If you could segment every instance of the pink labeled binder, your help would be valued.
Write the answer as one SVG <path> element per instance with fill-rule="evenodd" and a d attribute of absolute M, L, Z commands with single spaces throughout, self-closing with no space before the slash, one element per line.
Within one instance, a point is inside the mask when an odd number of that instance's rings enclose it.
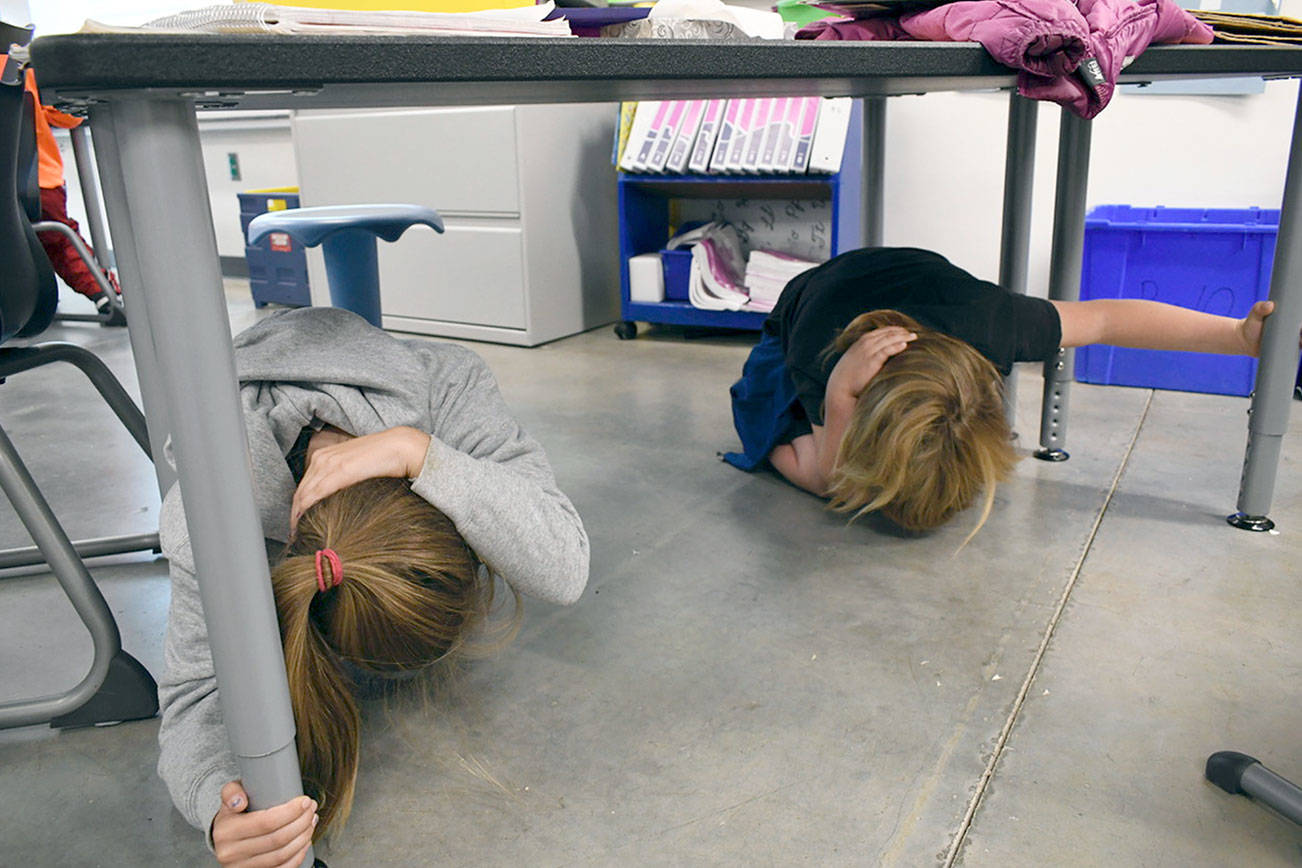
<path fill-rule="evenodd" d="M 752 124 L 758 101 L 754 99 L 743 99 L 730 146 L 725 169 L 729 172 L 737 172 L 741 170 L 746 144 Z"/>
<path fill-rule="evenodd" d="M 686 106 L 686 101 L 678 100 L 668 101 L 668 111 L 664 124 L 660 127 L 652 154 L 647 163 L 647 170 L 658 172 L 664 171 L 668 158 L 671 146 L 681 124 Z"/>
<path fill-rule="evenodd" d="M 733 141 L 736 136 L 742 100 L 734 99 L 728 101 L 720 121 L 720 125 L 716 143 L 709 164 L 709 171 L 715 173 L 725 172 Z"/>
<path fill-rule="evenodd" d="M 795 142 L 797 138 L 800 116 L 805 102 L 804 98 L 792 98 L 787 101 L 786 109 L 780 126 L 778 146 L 773 161 L 773 171 L 781 173 L 789 173 L 792 169 Z"/>
<path fill-rule="evenodd" d="M 727 101 L 716 99 L 707 101 L 702 116 L 700 128 L 689 159 L 688 168 L 692 173 L 706 173 L 709 169 L 711 156 L 713 152 Z"/>
<path fill-rule="evenodd" d="M 771 98 L 760 98 L 757 103 L 750 130 L 747 134 L 746 150 L 741 169 L 747 173 L 759 172 L 759 164 L 764 138 L 768 128 L 768 120 L 775 100 Z"/>
<path fill-rule="evenodd" d="M 813 140 L 821 107 L 822 99 L 817 97 L 812 97 L 804 99 L 797 131 L 798 135 L 795 143 L 792 161 L 792 172 L 804 174 L 808 169 Z"/>
<path fill-rule="evenodd" d="M 692 100 L 687 102 L 677 133 L 670 147 L 668 158 L 666 162 L 665 171 L 671 173 L 682 173 L 686 171 L 694 142 L 696 138 L 706 104 L 704 100 Z"/>
<path fill-rule="evenodd" d="M 641 140 L 635 144 L 637 149 L 631 163 L 631 171 L 645 171 L 648 165 L 669 109 L 669 101 L 647 101 L 639 104 L 638 115 L 645 111 L 649 113 L 650 120 L 645 128 L 645 132 Z M 627 148 L 632 149 L 635 145 L 631 140 Z M 635 116 L 635 126 L 637 122 L 637 116 Z"/>
<path fill-rule="evenodd" d="M 764 138 L 757 170 L 764 173 L 771 173 L 776 169 L 775 160 L 781 137 L 781 132 L 785 117 L 788 103 L 792 101 L 787 98 L 774 98 Z"/>

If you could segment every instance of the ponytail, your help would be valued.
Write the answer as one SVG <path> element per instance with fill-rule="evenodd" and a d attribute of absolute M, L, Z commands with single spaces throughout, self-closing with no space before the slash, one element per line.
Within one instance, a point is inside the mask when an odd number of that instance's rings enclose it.
<path fill-rule="evenodd" d="M 305 792 L 317 801 L 321 820 L 317 828 L 322 831 L 336 823 L 342 827 L 350 810 L 357 770 L 360 739 L 360 713 L 337 654 L 333 651 L 312 619 L 312 607 L 318 596 L 314 558 L 302 555 L 285 559 L 272 574 L 296 729 L 297 749 Z"/>
<path fill-rule="evenodd" d="M 360 712 L 353 693 L 356 678 L 412 675 L 463 650 L 468 635 L 485 620 L 493 604 L 493 580 L 446 515 L 412 492 L 405 479 L 369 479 L 327 497 L 302 515 L 296 538 L 271 573 L 297 733 L 297 748 L 305 791 L 319 802 L 321 819 L 313 839 L 343 826 L 350 812 L 357 773 L 360 741 Z M 513 632 L 519 617 L 518 596 L 515 616 L 507 629 Z"/>

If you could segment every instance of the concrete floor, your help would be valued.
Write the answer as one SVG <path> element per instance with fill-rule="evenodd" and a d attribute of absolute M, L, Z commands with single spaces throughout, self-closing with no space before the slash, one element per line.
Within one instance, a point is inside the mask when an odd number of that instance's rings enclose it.
<path fill-rule="evenodd" d="M 495 657 L 468 664 L 426 708 L 368 707 L 361 780 L 350 826 L 320 853 L 334 866 L 891 865 L 1302 865 L 1302 829 L 1202 780 L 1204 758 L 1219 748 L 1252 752 L 1280 773 L 1302 780 L 1302 422 L 1286 442 L 1273 510 L 1279 534 L 1251 534 L 1229 528 L 1245 440 L 1245 399 L 1087 386 L 1074 388 L 1068 463 L 1022 462 L 984 530 L 958 555 L 967 520 L 923 538 L 900 538 L 868 520 L 851 526 L 772 474 L 743 475 L 718 461 L 715 453 L 735 447 L 726 393 L 751 343 L 745 336 L 693 338 L 661 330 L 621 343 L 606 328 L 531 350 L 476 343 L 525 426 L 545 444 L 562 486 L 583 515 L 592 541 L 592 580 L 581 602 L 567 609 L 528 601 L 519 639 Z M 0 865 L 131 866 L 204 864 L 203 840 L 178 817 L 154 772 L 156 720 L 74 732 L 35 727 L 0 733 Z M 157 522 L 150 466 L 72 372 L 51 369 L 15 377 L 0 390 L 0 417 L 73 536 L 148 531 Z M 86 670 L 90 644 L 48 576 L 31 571 L 0 581 L 0 697 L 49 692 L 73 684 Z M 157 673 L 168 591 L 165 564 L 146 554 L 96 561 L 91 568 L 118 616 L 126 648 Z M 93 347 L 134 387 L 124 332 L 77 325 L 51 333 Z M 1023 373 L 1018 415 L 1026 446 L 1037 431 L 1039 378 L 1031 367 Z M 0 545 L 27 544 L 11 510 L 0 520 Z M 231 319 L 240 328 L 256 315 L 235 284 Z"/>

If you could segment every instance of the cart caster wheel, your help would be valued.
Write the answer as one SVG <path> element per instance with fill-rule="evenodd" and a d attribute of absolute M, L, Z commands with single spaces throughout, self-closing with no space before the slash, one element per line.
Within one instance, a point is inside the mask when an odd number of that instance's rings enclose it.
<path fill-rule="evenodd" d="M 630 340 L 636 338 L 637 334 L 637 326 L 635 322 L 629 321 L 623 321 L 614 325 L 614 334 L 621 340 Z"/>

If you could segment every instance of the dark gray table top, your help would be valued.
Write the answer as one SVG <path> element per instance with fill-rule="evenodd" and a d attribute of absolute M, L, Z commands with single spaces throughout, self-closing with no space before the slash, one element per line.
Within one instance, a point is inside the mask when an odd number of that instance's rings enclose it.
<path fill-rule="evenodd" d="M 124 90 L 198 94 L 204 108 L 302 108 L 356 105 L 445 105 L 609 101 L 625 99 L 801 95 L 864 96 L 1010 87 L 1016 73 L 997 63 L 976 43 L 755 41 L 741 42 L 397 36 L 326 36 L 118 34 L 75 34 L 36 39 L 31 54 L 47 96 L 74 107 L 86 98 Z M 1155 46 L 1127 67 L 1121 81 L 1140 82 L 1175 78 L 1235 76 L 1302 77 L 1302 48 L 1219 46 Z"/>

